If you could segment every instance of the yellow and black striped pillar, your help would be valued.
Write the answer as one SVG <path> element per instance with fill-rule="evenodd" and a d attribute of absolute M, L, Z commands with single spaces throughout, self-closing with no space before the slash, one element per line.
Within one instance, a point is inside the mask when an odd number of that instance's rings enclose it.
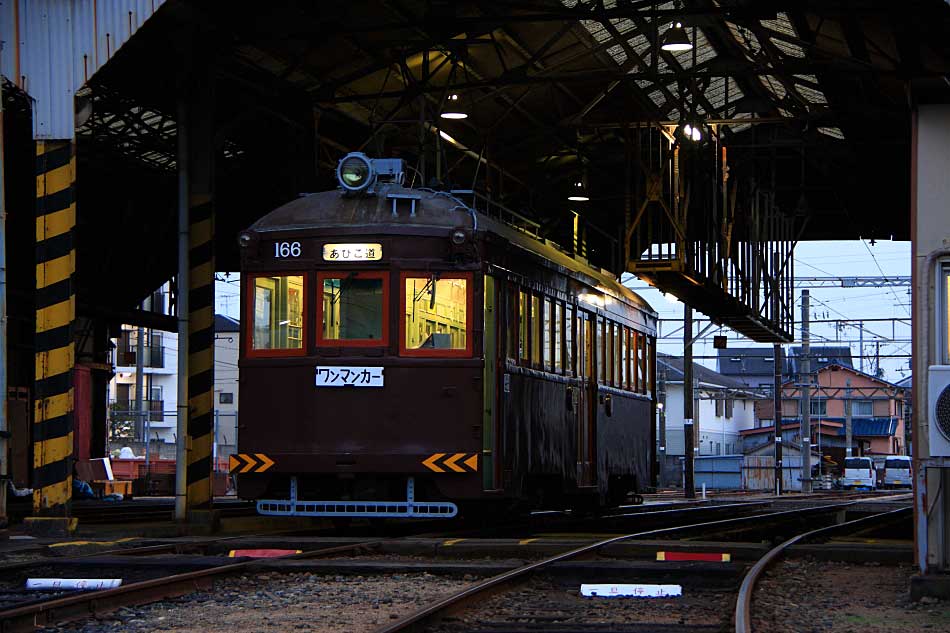
<path fill-rule="evenodd" d="M 75 318 L 74 274 L 75 270 L 74 230 L 76 218 L 75 178 L 76 174 L 75 147 L 74 142 L 66 141 L 38 141 L 36 147 L 36 295 L 34 413 L 32 436 L 33 444 L 33 509 L 36 516 L 69 516 L 72 489 L 74 328 Z"/>
<path fill-rule="evenodd" d="M 187 505 L 189 510 L 210 510 L 212 495 L 212 459 L 214 428 L 213 423 L 214 307 L 213 204 L 211 194 L 193 193 L 190 197 L 189 220 L 190 229 L 189 268 L 189 341 L 188 387 L 189 401 L 187 479 Z"/>

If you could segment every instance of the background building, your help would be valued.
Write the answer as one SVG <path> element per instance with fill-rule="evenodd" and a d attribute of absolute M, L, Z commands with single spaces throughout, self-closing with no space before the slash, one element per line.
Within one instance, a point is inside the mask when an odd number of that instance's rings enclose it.
<path fill-rule="evenodd" d="M 754 427 L 756 396 L 743 382 L 716 372 L 693 362 L 694 394 L 694 419 L 695 445 L 699 455 L 723 455 L 741 452 L 740 430 Z M 674 483 L 679 481 L 681 465 L 685 445 L 683 409 L 683 358 L 657 354 L 658 389 L 663 407 L 659 415 L 665 417 L 665 445 L 658 418 L 659 462 L 661 481 Z"/>
<path fill-rule="evenodd" d="M 177 366 L 178 334 L 123 325 L 120 337 L 114 339 L 114 375 L 109 384 L 109 451 L 116 452 L 123 446 L 131 446 L 136 455 L 144 455 L 145 437 L 150 437 L 152 455 L 173 460 L 177 438 L 177 397 L 178 387 Z M 215 369 L 214 373 L 215 439 L 217 465 L 226 465 L 228 455 L 236 451 L 238 427 L 239 347 L 240 321 L 218 313 L 215 317 Z M 142 379 L 144 413 L 138 415 L 135 408 L 138 342 L 140 334 L 143 338 Z"/>

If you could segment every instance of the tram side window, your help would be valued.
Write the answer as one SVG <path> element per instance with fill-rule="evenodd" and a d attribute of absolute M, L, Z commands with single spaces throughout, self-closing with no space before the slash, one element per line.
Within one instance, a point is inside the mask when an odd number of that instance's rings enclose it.
<path fill-rule="evenodd" d="M 517 346 L 519 341 L 518 332 L 518 301 L 519 291 L 515 286 L 508 285 L 505 296 L 507 301 L 505 307 L 508 323 L 506 334 L 506 339 L 507 357 L 516 360 L 518 359 L 519 355 Z"/>
<path fill-rule="evenodd" d="M 606 380 L 604 363 L 605 353 L 605 329 L 606 325 L 602 319 L 598 318 L 595 323 L 596 336 L 596 378 L 599 384 L 605 384 Z"/>
<path fill-rule="evenodd" d="M 543 345 L 541 309 L 541 301 L 539 296 L 532 294 L 530 298 L 531 300 L 531 310 L 530 314 L 531 324 L 530 350 L 531 356 L 531 366 L 536 367 L 540 367 L 541 363 L 541 349 Z"/>
<path fill-rule="evenodd" d="M 564 320 L 563 324 L 564 330 L 564 348 L 563 352 L 565 373 L 570 373 L 577 374 L 574 364 L 574 352 L 573 347 L 574 341 L 573 333 L 575 325 L 573 315 L 574 311 L 572 306 L 568 305 L 564 307 Z"/>
<path fill-rule="evenodd" d="M 466 351 L 469 344 L 469 329 L 468 308 L 470 288 L 469 279 L 442 274 L 418 275 L 404 275 L 404 331 L 403 350 L 418 355 L 438 355 L 442 352 Z"/>
<path fill-rule="evenodd" d="M 614 336 L 615 328 L 613 323 L 609 322 L 605 322 L 605 346 L 606 350 L 605 359 L 605 367 L 604 384 L 612 386 L 615 382 L 614 367 Z"/>
<path fill-rule="evenodd" d="M 640 336 L 638 332 L 632 330 L 631 337 L 629 355 L 631 368 L 630 387 L 631 391 L 635 392 L 639 392 L 640 370 L 637 356 L 637 352 Z"/>
<path fill-rule="evenodd" d="M 627 327 L 621 326 L 619 328 L 619 345 L 618 349 L 619 373 L 619 382 L 618 387 L 622 389 L 627 389 L 627 354 L 628 346 L 627 342 L 628 332 Z"/>
<path fill-rule="evenodd" d="M 527 364 L 528 356 L 528 334 L 529 330 L 528 313 L 528 305 L 529 301 L 526 292 L 520 291 L 518 295 L 518 321 L 519 325 L 518 340 L 518 353 L 517 357 L 520 363 Z"/>
<path fill-rule="evenodd" d="M 645 393 L 650 390 L 649 376 L 647 374 L 647 336 L 640 336 L 640 349 L 636 351 L 640 360 L 640 393 Z"/>
<path fill-rule="evenodd" d="M 563 339 L 562 335 L 563 329 L 563 305 L 559 302 L 554 302 L 553 325 L 553 351 L 554 365 L 553 370 L 557 373 L 562 373 L 563 367 Z"/>
<path fill-rule="evenodd" d="M 552 354 L 553 350 L 552 331 L 552 304 L 550 299 L 544 297 L 542 306 L 543 320 L 542 336 L 543 358 L 543 369 L 546 371 L 552 371 Z"/>
<path fill-rule="evenodd" d="M 304 350 L 304 344 L 304 306 L 304 277 L 300 275 L 266 276 L 255 277 L 253 281 L 252 310 L 253 325 L 251 339 L 251 350 Z"/>

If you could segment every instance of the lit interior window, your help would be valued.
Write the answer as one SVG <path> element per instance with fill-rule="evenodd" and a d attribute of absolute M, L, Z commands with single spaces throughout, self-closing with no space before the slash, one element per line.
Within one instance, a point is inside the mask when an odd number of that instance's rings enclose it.
<path fill-rule="evenodd" d="M 943 349 L 944 358 L 943 360 L 944 364 L 950 364 L 950 264 L 945 264 L 942 269 L 943 281 L 943 313 L 944 341 Z"/>
<path fill-rule="evenodd" d="M 269 276 L 254 278 L 253 312 L 252 349 L 257 350 L 303 349 L 303 276 Z"/>
<path fill-rule="evenodd" d="M 353 273 L 350 275 L 337 278 L 323 278 L 322 284 L 322 340 L 327 341 L 379 341 L 383 345 L 384 301 L 384 279 L 377 274 L 371 277 L 366 274 Z"/>
<path fill-rule="evenodd" d="M 436 275 L 422 277 L 405 277 L 405 347 L 409 350 L 465 350 L 467 346 L 467 279 L 441 279 Z"/>

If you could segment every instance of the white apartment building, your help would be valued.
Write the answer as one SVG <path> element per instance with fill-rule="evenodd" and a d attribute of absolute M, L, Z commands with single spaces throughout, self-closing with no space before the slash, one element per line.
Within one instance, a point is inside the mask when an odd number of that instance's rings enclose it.
<path fill-rule="evenodd" d="M 720 455 L 741 453 L 740 430 L 754 428 L 756 396 L 742 382 L 694 363 L 693 367 L 694 389 L 694 423 L 696 427 L 698 455 Z M 684 456 L 683 375 L 683 358 L 657 354 L 657 374 L 665 389 L 664 408 L 666 428 L 665 454 L 671 457 Z M 660 436 L 658 419 L 658 442 Z"/>
<path fill-rule="evenodd" d="M 142 442 L 147 428 L 150 439 L 172 445 L 176 443 L 177 423 L 177 378 L 178 334 L 142 329 L 144 345 L 143 366 L 143 392 L 147 414 L 144 418 L 135 415 L 136 356 L 140 329 L 133 326 L 123 326 L 121 337 L 113 339 L 115 374 L 109 384 L 110 428 Z M 215 317 L 215 372 L 214 393 L 217 453 L 220 459 L 237 449 L 239 321 L 218 313 Z"/>

